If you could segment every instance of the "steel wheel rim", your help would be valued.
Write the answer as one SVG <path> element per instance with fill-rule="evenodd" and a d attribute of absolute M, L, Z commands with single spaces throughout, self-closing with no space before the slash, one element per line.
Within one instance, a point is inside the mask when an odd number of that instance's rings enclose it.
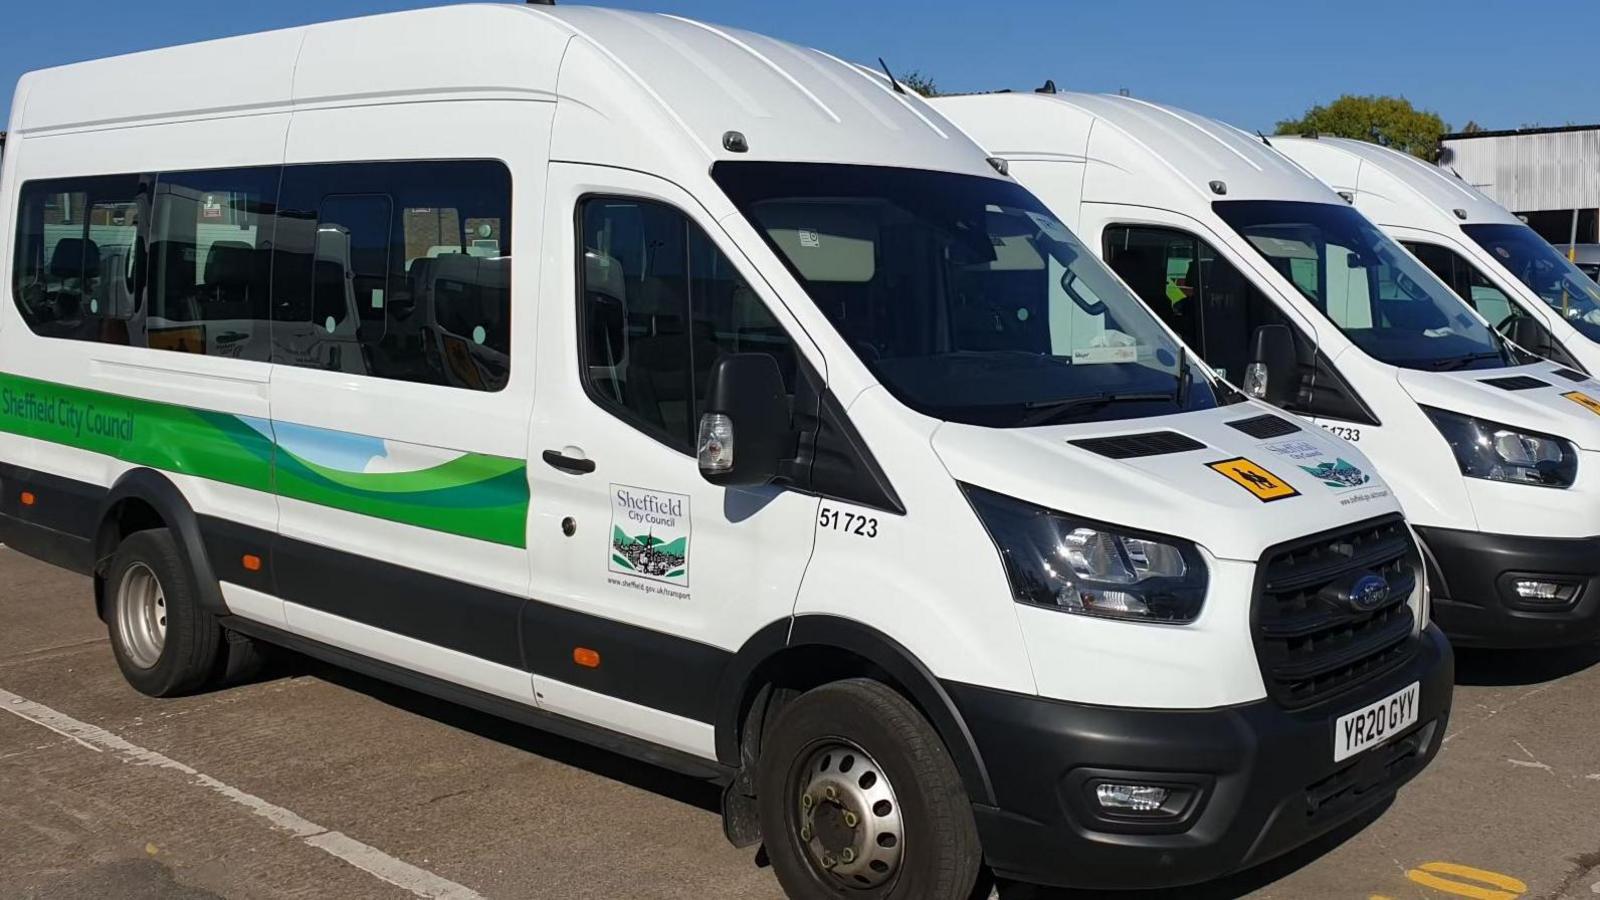
<path fill-rule="evenodd" d="M 834 738 L 812 750 L 799 772 L 795 801 L 795 836 L 817 876 L 831 884 L 864 891 L 880 888 L 894 880 L 899 871 L 904 851 L 904 826 L 899 802 L 891 782 L 877 761 L 852 741 Z"/>
<path fill-rule="evenodd" d="M 168 620 L 168 613 L 164 589 L 152 569 L 143 563 L 134 563 L 124 573 L 116 593 L 116 620 L 121 644 L 128 659 L 136 668 L 147 669 L 154 667 L 159 660 L 165 644 Z"/>

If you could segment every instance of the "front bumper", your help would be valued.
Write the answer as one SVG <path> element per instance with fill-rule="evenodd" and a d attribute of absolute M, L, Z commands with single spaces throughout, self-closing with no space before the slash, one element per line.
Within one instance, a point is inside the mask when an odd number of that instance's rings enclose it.
<path fill-rule="evenodd" d="M 1542 538 L 1425 527 L 1416 528 L 1427 550 L 1434 619 L 1457 646 L 1505 648 L 1547 647 L 1569 645 L 1600 639 L 1600 537 L 1581 539 Z M 1517 597 L 1511 583 L 1520 578 L 1542 578 L 1573 583 L 1577 591 L 1570 601 L 1555 603 L 1530 602 Z"/>
<path fill-rule="evenodd" d="M 1292 711 L 1268 700 L 1215 710 L 1173 711 L 1086 706 L 956 684 L 947 685 L 976 742 L 993 785 L 997 806 L 974 806 L 988 863 L 1000 877 L 1053 886 L 1098 889 L 1175 887 L 1207 881 L 1259 864 L 1308 842 L 1383 802 L 1427 765 L 1441 745 L 1449 716 L 1454 674 L 1452 650 L 1442 634 L 1431 626 L 1422 636 L 1417 651 L 1401 669 L 1327 701 Z M 1198 798 L 1175 825 L 1105 824 L 1091 809 L 1084 786 L 1092 779 L 1117 776 L 1198 787 Z M 1339 716 L 1389 696 L 1413 682 L 1421 682 L 1418 723 L 1381 746 L 1339 763 L 1333 763 L 1334 723 Z"/>

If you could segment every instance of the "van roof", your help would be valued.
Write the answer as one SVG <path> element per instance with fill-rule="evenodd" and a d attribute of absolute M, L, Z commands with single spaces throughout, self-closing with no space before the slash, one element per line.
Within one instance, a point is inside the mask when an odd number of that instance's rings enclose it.
<path fill-rule="evenodd" d="M 819 52 L 762 36 L 670 16 L 587 7 L 477 4 L 441 7 L 311 25 L 80 63 L 29 73 L 19 82 L 12 137 L 43 133 L 402 100 L 473 99 L 571 100 L 645 146 L 676 141 L 702 164 L 720 159 L 852 162 L 964 171 L 992 176 L 982 153 L 917 97 L 894 92 L 883 75 Z M 737 155 L 723 148 L 723 134 L 740 130 L 748 139 L 749 151 Z"/>
<path fill-rule="evenodd" d="M 1392 226 L 1435 227 L 1442 222 L 1452 225 L 1479 223 L 1520 224 L 1520 220 L 1483 193 L 1451 172 L 1406 153 L 1371 143 L 1343 137 L 1274 137 L 1275 146 L 1337 191 L 1352 193 L 1357 206 L 1378 223 Z"/>
<path fill-rule="evenodd" d="M 1127 171 L 1157 190 L 1181 189 L 1208 204 L 1217 199 L 1270 199 L 1336 203 L 1341 201 L 1257 137 L 1229 125 L 1187 111 L 1126 96 L 1083 93 L 1000 93 L 939 98 L 933 105 L 980 140 L 994 154 L 1012 160 L 1075 158 Z M 1131 201 L 1130 197 L 1094 196 L 1092 184 L 1086 184 L 1084 200 Z M 1213 181 L 1224 182 L 1227 193 L 1220 197 L 1210 186 Z"/>

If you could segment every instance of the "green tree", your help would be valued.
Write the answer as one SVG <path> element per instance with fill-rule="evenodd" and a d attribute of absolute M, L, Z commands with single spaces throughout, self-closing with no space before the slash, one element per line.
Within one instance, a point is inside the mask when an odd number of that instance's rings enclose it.
<path fill-rule="evenodd" d="M 941 94 L 934 80 L 930 77 L 925 75 L 918 70 L 914 70 L 899 79 L 902 86 L 925 97 L 936 97 Z"/>
<path fill-rule="evenodd" d="M 1315 105 L 1299 118 L 1279 121 L 1276 128 L 1278 134 L 1313 133 L 1364 140 L 1406 152 L 1431 162 L 1436 161 L 1440 147 L 1439 140 L 1450 128 L 1437 113 L 1418 109 L 1403 97 L 1368 95 L 1344 95 L 1331 103 Z"/>

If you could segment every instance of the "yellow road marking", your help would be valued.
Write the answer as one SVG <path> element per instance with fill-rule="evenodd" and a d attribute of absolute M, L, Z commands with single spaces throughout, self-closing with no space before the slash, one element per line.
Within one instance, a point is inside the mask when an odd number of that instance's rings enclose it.
<path fill-rule="evenodd" d="M 1430 862 L 1407 872 L 1407 878 L 1413 882 L 1455 896 L 1473 898 L 1477 900 L 1514 900 L 1527 890 L 1527 885 L 1518 879 L 1504 874 L 1448 862 Z M 1446 875 L 1476 881 L 1480 884 L 1472 884 L 1439 876 Z"/>

